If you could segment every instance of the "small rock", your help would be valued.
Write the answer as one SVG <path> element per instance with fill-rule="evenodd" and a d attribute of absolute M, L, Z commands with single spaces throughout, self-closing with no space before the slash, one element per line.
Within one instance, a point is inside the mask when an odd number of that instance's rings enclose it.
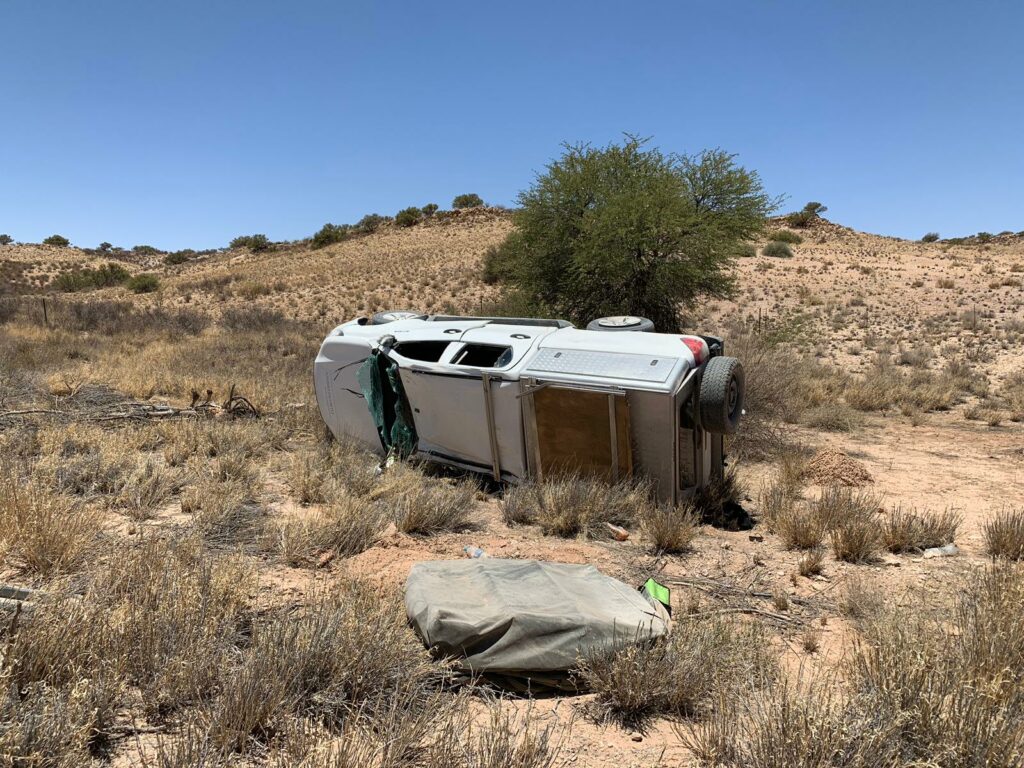
<path fill-rule="evenodd" d="M 644 739 L 640 733 L 633 733 L 630 737 L 632 741 L 636 742 L 640 742 Z"/>
<path fill-rule="evenodd" d="M 752 534 L 748 536 L 748 537 L 751 542 L 764 542 L 764 536 Z"/>

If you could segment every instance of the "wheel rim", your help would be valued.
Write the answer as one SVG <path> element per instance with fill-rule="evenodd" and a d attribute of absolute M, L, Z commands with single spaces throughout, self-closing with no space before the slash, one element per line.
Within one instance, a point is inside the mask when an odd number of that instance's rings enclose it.
<path fill-rule="evenodd" d="M 739 386 L 734 376 L 730 381 L 727 398 L 728 410 L 729 417 L 732 418 L 736 415 L 739 399 Z"/>
<path fill-rule="evenodd" d="M 613 316 L 600 319 L 597 323 L 603 327 L 617 327 L 615 328 L 627 327 L 640 324 L 641 318 L 634 316 Z"/>

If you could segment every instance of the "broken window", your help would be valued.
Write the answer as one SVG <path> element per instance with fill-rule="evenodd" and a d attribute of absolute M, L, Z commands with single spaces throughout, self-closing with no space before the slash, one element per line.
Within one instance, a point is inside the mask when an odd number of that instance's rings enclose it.
<path fill-rule="evenodd" d="M 513 354 L 511 347 L 498 345 L 476 344 L 466 344 L 456 355 L 452 362 L 458 365 L 462 365 L 486 368 L 498 368 L 506 366 L 512 362 Z"/>
<path fill-rule="evenodd" d="M 393 349 L 396 353 L 408 359 L 426 362 L 439 362 L 450 342 L 446 341 L 405 341 L 395 345 Z"/>

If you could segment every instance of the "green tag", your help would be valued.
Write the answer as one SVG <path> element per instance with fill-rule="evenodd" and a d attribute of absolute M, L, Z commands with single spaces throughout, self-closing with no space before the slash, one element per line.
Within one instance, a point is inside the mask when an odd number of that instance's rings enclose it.
<path fill-rule="evenodd" d="M 650 577 L 640 589 L 665 606 L 668 611 L 671 612 L 671 594 L 669 589 Z"/>

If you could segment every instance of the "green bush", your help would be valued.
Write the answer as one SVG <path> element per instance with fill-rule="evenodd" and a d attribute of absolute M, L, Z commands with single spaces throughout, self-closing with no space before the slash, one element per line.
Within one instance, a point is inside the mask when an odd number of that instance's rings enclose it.
<path fill-rule="evenodd" d="M 310 245 L 314 248 L 324 248 L 335 243 L 340 243 L 348 237 L 348 234 L 352 227 L 347 224 L 333 224 L 329 221 L 317 231 L 309 241 Z"/>
<path fill-rule="evenodd" d="M 62 247 L 68 247 L 71 241 L 67 238 L 57 234 L 54 234 L 44 239 L 42 242 L 47 245 Z"/>
<path fill-rule="evenodd" d="M 373 213 L 364 215 L 356 225 L 357 230 L 364 233 L 373 233 L 388 219 L 380 214 Z"/>
<path fill-rule="evenodd" d="M 157 248 L 150 245 L 146 245 L 134 245 L 131 250 L 134 254 L 141 255 L 155 255 L 162 252 Z"/>
<path fill-rule="evenodd" d="M 484 205 L 483 199 L 478 195 L 474 193 L 468 193 L 456 196 L 453 200 L 452 204 L 452 208 L 457 210 L 467 208 L 480 207 Z"/>
<path fill-rule="evenodd" d="M 0 234 L 0 245 L 8 245 L 12 243 L 14 239 L 10 235 L 6 234 Z"/>
<path fill-rule="evenodd" d="M 422 207 L 422 212 L 425 217 L 431 217 L 438 211 L 439 207 L 436 203 L 428 203 Z"/>
<path fill-rule="evenodd" d="M 159 280 L 156 274 L 148 273 L 142 273 L 130 278 L 127 283 L 127 288 L 136 294 L 156 292 L 159 288 Z"/>
<path fill-rule="evenodd" d="M 828 210 L 826 206 L 819 202 L 808 202 L 801 211 L 811 214 L 813 216 L 820 216 Z"/>
<path fill-rule="evenodd" d="M 789 245 L 783 242 L 771 241 L 762 249 L 762 254 L 765 256 L 780 258 L 789 258 L 794 255 Z"/>
<path fill-rule="evenodd" d="M 757 250 L 755 245 L 747 242 L 739 243 L 736 249 L 736 256 L 748 258 L 756 256 Z"/>
<path fill-rule="evenodd" d="M 104 241 L 99 244 L 98 250 L 104 253 L 109 253 L 113 249 L 113 245 L 111 243 Z"/>
<path fill-rule="evenodd" d="M 939 233 L 935 232 L 928 232 L 921 238 L 921 242 L 926 243 L 931 243 L 935 242 L 939 240 Z"/>
<path fill-rule="evenodd" d="M 680 329 L 680 309 L 703 296 L 727 296 L 735 285 L 727 267 L 740 244 L 763 232 L 767 215 L 777 203 L 764 193 L 758 175 L 735 165 L 732 155 L 715 149 L 695 156 L 667 155 L 644 146 L 644 142 L 628 136 L 626 143 L 597 149 L 584 145 L 569 147 L 518 198 L 520 208 L 513 214 L 516 229 L 492 258 L 491 273 L 505 275 L 526 303 L 582 325 L 599 316 L 628 314 L 649 317 L 660 332 L 672 332 Z"/>
<path fill-rule="evenodd" d="M 167 254 L 164 259 L 164 262 L 169 265 L 178 265 L 191 260 L 197 256 L 196 252 L 191 249 L 184 249 Z"/>
<path fill-rule="evenodd" d="M 328 245 L 345 240 L 349 235 L 351 229 L 350 225 L 345 224 L 341 225 L 337 225 L 329 223 L 325 223 L 321 229 L 312 236 L 311 240 L 311 244 L 314 249 L 322 248 Z"/>
<path fill-rule="evenodd" d="M 230 243 L 230 248 L 246 248 L 254 253 L 270 250 L 272 248 L 272 244 L 265 234 L 252 234 L 254 235 L 240 236 L 233 239 Z"/>
<path fill-rule="evenodd" d="M 987 243 L 991 241 L 994 236 L 990 233 L 982 231 L 977 233 L 975 237 L 979 243 Z"/>
<path fill-rule="evenodd" d="M 770 234 L 768 238 L 771 241 L 793 244 L 795 245 L 803 242 L 803 238 L 796 233 L 789 230 L 780 230 Z"/>
<path fill-rule="evenodd" d="M 117 263 L 108 263 L 95 268 L 73 269 L 59 274 L 55 279 L 53 285 L 59 290 L 65 292 L 75 292 L 115 286 L 125 283 L 131 276 L 127 269 Z"/>
<path fill-rule="evenodd" d="M 422 219 L 423 213 L 419 207 L 408 207 L 398 212 L 395 217 L 395 222 L 398 226 L 405 227 L 410 227 L 418 223 Z"/>
<path fill-rule="evenodd" d="M 788 215 L 785 220 L 789 226 L 797 228 L 806 228 L 816 217 L 812 214 L 805 211 L 799 211 Z"/>

